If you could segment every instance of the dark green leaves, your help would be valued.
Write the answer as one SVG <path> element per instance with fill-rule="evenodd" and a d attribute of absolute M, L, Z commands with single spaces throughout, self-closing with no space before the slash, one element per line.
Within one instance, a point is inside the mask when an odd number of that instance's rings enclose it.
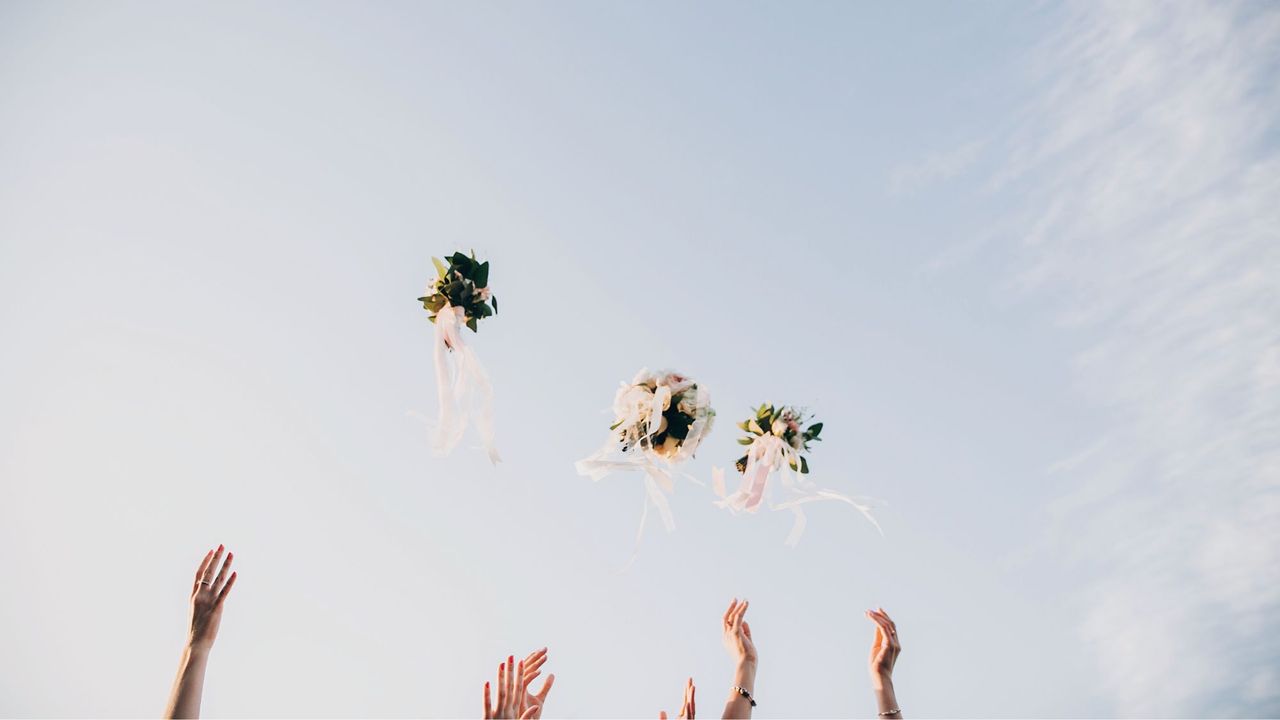
<path fill-rule="evenodd" d="M 804 424 L 805 417 L 802 410 L 788 406 L 776 406 L 766 403 L 755 409 L 752 417 L 737 424 L 737 427 L 745 432 L 747 436 L 737 439 L 740 445 L 749 446 L 767 436 L 775 436 L 774 427 L 778 426 L 780 433 L 776 437 L 795 451 L 795 462 L 788 462 L 793 469 L 805 475 L 809 472 L 807 460 L 802 454 L 809 451 L 809 443 L 818 440 L 823 427 L 821 422 L 814 423 L 806 428 Z M 745 457 L 735 464 L 740 473 L 745 471 Z"/>
<path fill-rule="evenodd" d="M 473 253 L 469 256 L 461 252 L 455 252 L 444 261 L 434 257 L 432 261 L 439 278 L 431 284 L 432 294 L 418 299 L 429 313 L 433 322 L 437 314 L 447 306 L 463 308 L 466 326 L 476 332 L 478 321 L 493 315 L 497 312 L 497 301 L 487 292 L 490 266 L 489 262 L 478 262 Z"/>

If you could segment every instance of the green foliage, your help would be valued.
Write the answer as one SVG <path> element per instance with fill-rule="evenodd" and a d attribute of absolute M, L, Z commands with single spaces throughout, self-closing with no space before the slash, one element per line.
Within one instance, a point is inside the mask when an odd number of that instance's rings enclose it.
<path fill-rule="evenodd" d="M 779 439 L 795 450 L 798 461 L 791 463 L 791 468 L 805 475 L 810 471 L 804 453 L 809 452 L 809 443 L 821 440 L 819 436 L 823 428 L 823 423 L 816 422 L 804 427 L 805 416 L 802 410 L 787 406 L 778 407 L 767 403 L 754 410 L 753 416 L 736 424 L 746 435 L 738 440 L 739 445 L 750 446 L 760 438 L 772 434 L 775 423 L 780 423 Z M 740 473 L 745 472 L 747 456 L 743 456 L 734 464 Z"/>
<path fill-rule="evenodd" d="M 483 291 L 488 287 L 490 265 L 488 261 L 478 262 L 473 253 L 469 256 L 461 252 L 456 252 L 447 258 L 447 263 L 438 258 L 432 258 L 438 277 L 431 283 L 429 294 L 418 299 L 429 313 L 431 322 L 435 322 L 436 316 L 447 306 L 463 308 L 466 326 L 475 333 L 478 321 L 497 313 L 497 298 Z"/>

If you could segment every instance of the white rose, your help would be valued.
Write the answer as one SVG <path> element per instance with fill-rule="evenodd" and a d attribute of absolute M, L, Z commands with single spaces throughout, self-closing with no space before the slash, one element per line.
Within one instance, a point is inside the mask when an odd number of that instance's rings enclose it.
<path fill-rule="evenodd" d="M 653 401 L 653 392 L 642 386 L 631 385 L 622 387 L 615 396 L 614 409 L 615 417 L 620 420 L 625 419 L 633 420 L 646 417 Z"/>
<path fill-rule="evenodd" d="M 672 393 L 668 387 L 663 386 L 659 386 L 654 393 L 655 397 L 654 403 L 656 404 L 660 403 L 659 407 L 663 412 L 670 408 L 672 397 Z"/>
<path fill-rule="evenodd" d="M 672 372 L 668 372 L 659 378 L 659 384 L 663 384 L 670 388 L 673 394 L 678 394 L 693 386 L 694 382 L 689 378 L 678 373 Z"/>
<path fill-rule="evenodd" d="M 652 389 L 657 386 L 657 377 L 646 369 L 648 368 L 640 370 L 632 381 L 632 385 L 645 385 Z"/>

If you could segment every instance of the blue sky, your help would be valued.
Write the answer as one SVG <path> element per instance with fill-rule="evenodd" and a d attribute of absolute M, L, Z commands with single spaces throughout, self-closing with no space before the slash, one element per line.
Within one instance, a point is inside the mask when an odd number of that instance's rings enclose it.
<path fill-rule="evenodd" d="M 748 597 L 761 655 L 757 717 L 865 716 L 875 711 L 863 667 L 872 631 L 860 610 L 881 604 L 898 618 L 906 649 L 898 669 L 900 699 L 909 716 L 1277 715 L 1280 348 L 1275 71 L 1280 17 L 1270 4 L 660 4 L 6 3 L 0 6 L 0 552 L 10 590 L 0 597 L 0 714 L 140 716 L 160 711 L 181 643 L 187 577 L 207 546 L 227 542 L 241 572 L 207 679 L 208 716 L 462 716 L 479 712 L 481 687 L 498 658 L 548 644 L 557 680 L 548 715 L 645 717 L 676 708 L 684 676 L 693 675 L 709 708 L 731 680 L 716 622 L 731 596 Z M 683 483 L 673 498 L 676 532 L 652 526 L 627 569 L 643 495 L 638 476 L 587 481 L 572 466 L 605 440 L 613 389 L 642 366 L 679 368 L 709 386 L 722 421 L 688 469 L 700 479 L 737 457 L 731 421 L 762 401 L 808 405 L 827 426 L 811 461 L 820 484 L 882 500 L 883 538 L 846 506 L 814 505 L 800 547 L 784 548 L 788 513 L 732 517 L 712 507 L 710 488 Z M 434 256 L 469 247 L 490 260 L 502 311 L 473 340 L 495 383 L 501 467 L 472 450 L 434 459 L 417 413 L 434 413 L 429 326 L 418 304 Z"/>

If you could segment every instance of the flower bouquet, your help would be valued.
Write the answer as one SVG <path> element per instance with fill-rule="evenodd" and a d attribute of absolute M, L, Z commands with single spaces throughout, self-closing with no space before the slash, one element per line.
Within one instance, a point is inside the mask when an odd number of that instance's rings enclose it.
<path fill-rule="evenodd" d="M 642 370 L 630 383 L 623 383 L 615 395 L 610 439 L 598 452 L 575 464 L 579 473 L 597 481 L 615 470 L 642 470 L 645 474 L 646 493 L 645 514 L 652 503 L 657 508 L 668 530 L 675 528 L 666 494 L 675 491 L 670 467 L 693 457 L 701 441 L 714 425 L 715 412 L 710 405 L 709 391 L 685 376 L 671 371 L 655 373 Z"/>
<path fill-rule="evenodd" d="M 474 420 L 492 463 L 500 461 L 493 440 L 492 411 L 492 387 L 485 371 L 472 349 L 463 342 L 461 329 L 464 325 L 476 333 L 478 321 L 497 313 L 497 302 L 488 284 L 489 262 L 477 262 L 474 255 L 456 252 L 445 261 L 432 257 L 438 275 L 429 282 L 426 295 L 417 299 L 430 314 L 429 319 L 435 326 L 435 359 L 439 409 L 438 421 L 433 434 L 433 448 L 438 455 L 448 455 L 461 440 L 469 420 Z"/>
<path fill-rule="evenodd" d="M 737 441 L 746 447 L 746 453 L 734 463 L 742 478 L 740 488 L 732 494 L 726 494 L 723 470 L 713 469 L 713 489 L 721 499 L 717 504 L 733 511 L 757 512 L 766 499 L 769 478 L 776 472 L 788 498 L 780 504 L 770 506 L 777 510 L 789 509 L 796 515 L 795 523 L 787 541 L 790 546 L 797 543 L 806 525 L 806 520 L 801 504 L 823 500 L 835 500 L 848 503 L 864 514 L 879 531 L 879 525 L 871 514 L 870 507 L 834 491 L 817 488 L 808 478 L 809 466 L 806 455 L 810 449 L 810 444 L 821 440 L 822 424 L 795 407 L 764 404 L 759 407 L 752 416 L 737 425 L 747 434 Z"/>

